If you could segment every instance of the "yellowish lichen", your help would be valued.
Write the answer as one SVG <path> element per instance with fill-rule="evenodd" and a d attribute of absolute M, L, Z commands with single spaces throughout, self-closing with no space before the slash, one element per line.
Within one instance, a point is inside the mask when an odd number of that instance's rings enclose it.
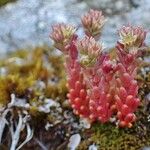
<path fill-rule="evenodd" d="M 52 48 L 46 47 L 38 47 L 31 51 L 27 50 L 20 50 L 10 54 L 5 59 L 1 59 L 0 62 L 0 69 L 1 69 L 5 70 L 5 74 L 1 73 L 0 76 L 0 101 L 1 105 L 6 105 L 10 100 L 10 96 L 13 92 L 17 97 L 26 98 L 31 104 L 34 99 L 36 99 L 37 100 L 40 95 L 44 95 L 46 98 L 50 98 L 64 100 L 66 97 L 67 88 L 66 87 L 66 75 L 64 69 L 62 56 L 60 55 L 56 55 L 53 50 Z M 37 85 L 39 81 L 43 83 L 45 87 L 42 89 L 41 84 Z M 36 109 L 33 108 L 34 113 Z"/>

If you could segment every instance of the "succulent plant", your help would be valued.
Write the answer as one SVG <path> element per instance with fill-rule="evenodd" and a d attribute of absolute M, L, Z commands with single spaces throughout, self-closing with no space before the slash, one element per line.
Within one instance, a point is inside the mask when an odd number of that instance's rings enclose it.
<path fill-rule="evenodd" d="M 106 20 L 103 15 L 101 11 L 94 10 L 90 10 L 87 14 L 83 15 L 81 19 L 84 29 L 86 36 L 80 41 L 74 34 L 75 30 L 76 29 L 69 25 L 60 24 L 53 26 L 53 31 L 50 37 L 54 40 L 55 43 L 54 46 L 62 51 L 66 56 L 66 50 L 62 50 L 67 44 L 67 49 L 66 66 L 68 77 L 68 85 L 69 91 L 68 95 L 69 101 L 75 113 L 81 117 L 87 118 L 92 122 L 98 120 L 103 123 L 109 121 L 112 115 L 116 115 L 117 123 L 120 127 L 132 127 L 132 123 L 136 121 L 136 117 L 134 113 L 140 103 L 138 96 L 138 85 L 136 80 L 136 76 L 138 61 L 137 57 L 139 53 L 138 51 L 145 45 L 144 41 L 146 37 L 146 31 L 139 27 L 134 27 L 130 25 L 122 27 L 119 31 L 120 40 L 117 41 L 116 50 L 117 56 L 116 60 L 112 60 L 108 53 L 103 53 L 103 45 L 98 42 L 97 41 L 100 36 L 101 30 Z M 63 46 L 59 47 L 61 41 Z M 76 38 L 72 38 L 73 36 Z"/>

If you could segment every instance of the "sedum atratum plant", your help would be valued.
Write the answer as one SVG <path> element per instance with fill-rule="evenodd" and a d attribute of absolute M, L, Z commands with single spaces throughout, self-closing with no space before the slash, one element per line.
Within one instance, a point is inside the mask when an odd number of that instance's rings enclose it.
<path fill-rule="evenodd" d="M 54 41 L 54 46 L 61 51 L 62 51 L 65 56 L 65 66 L 67 71 L 68 79 L 67 86 L 69 90 L 67 96 L 71 106 L 75 114 L 87 119 L 92 122 L 97 121 L 104 123 L 109 121 L 111 117 L 116 117 L 117 123 L 120 127 L 132 127 L 132 125 L 136 120 L 135 112 L 140 103 L 138 96 L 138 84 L 136 80 L 137 67 L 139 63 L 138 58 L 140 54 L 140 50 L 145 46 L 144 41 L 146 37 L 146 31 L 139 27 L 135 27 L 130 25 L 124 26 L 119 30 L 119 34 L 120 38 L 117 42 L 115 50 L 116 50 L 117 57 L 115 59 L 111 59 L 110 54 L 103 51 L 104 47 L 102 43 L 98 42 L 101 34 L 101 31 L 106 19 L 103 16 L 101 11 L 91 10 L 81 18 L 82 24 L 85 32 L 85 36 L 81 39 L 77 36 L 75 27 L 71 25 L 62 23 L 58 24 L 52 26 L 52 32 L 49 37 Z"/>

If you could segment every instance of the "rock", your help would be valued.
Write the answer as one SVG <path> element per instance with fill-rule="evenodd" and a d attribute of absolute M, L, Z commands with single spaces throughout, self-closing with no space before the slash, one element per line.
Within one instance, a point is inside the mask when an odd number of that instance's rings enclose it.
<path fill-rule="evenodd" d="M 98 150 L 96 145 L 94 144 L 93 144 L 89 146 L 88 150 Z"/>
<path fill-rule="evenodd" d="M 129 11 L 131 9 L 131 5 L 129 0 L 123 1 L 125 0 L 95 0 L 93 1 L 89 0 L 85 0 L 89 6 L 90 7 L 103 10 L 104 12 L 110 15 L 118 14 L 119 13 L 123 13 Z"/>
<path fill-rule="evenodd" d="M 0 45 L 1 45 L 0 52 L 2 53 L 6 53 L 9 51 L 17 49 L 30 47 L 41 46 L 45 44 L 48 45 L 50 44 L 49 35 L 51 25 L 57 22 L 69 22 L 74 24 L 76 22 L 80 22 L 75 20 L 79 20 L 77 16 L 83 12 L 84 8 L 87 8 L 85 3 L 78 5 L 75 0 L 65 0 L 67 1 L 57 0 L 53 1 L 49 0 L 19 0 L 14 3 L 7 4 L 4 8 L 0 8 Z M 71 7 L 65 7 L 69 5 Z M 77 9 L 80 11 L 75 11 Z"/>
<path fill-rule="evenodd" d="M 141 150 L 150 150 L 150 147 L 145 147 Z"/>
<path fill-rule="evenodd" d="M 81 138 L 80 134 L 75 134 L 71 136 L 69 140 L 68 148 L 70 148 L 70 150 L 75 150 L 78 146 L 81 140 Z"/>
<path fill-rule="evenodd" d="M 81 1 L 77 0 L 64 0 L 66 1 L 58 0 L 53 1 L 49 0 L 19 0 L 14 3 L 8 4 L 0 9 L 0 21 L 1 19 L 0 26 L 0 53 L 6 53 L 13 50 L 17 49 L 30 47 L 41 46 L 45 44 L 50 45 L 51 43 L 49 39 L 49 34 L 51 25 L 57 22 L 67 22 L 76 25 L 80 23 L 79 17 L 84 13 L 91 8 L 96 8 L 103 11 L 107 19 L 107 21 L 103 31 L 101 40 L 104 42 L 108 49 L 114 47 L 118 38 L 117 31 L 122 25 L 130 23 L 133 24 L 144 26 L 148 31 L 150 24 L 149 14 L 150 10 L 150 0 L 138 0 L 140 1 L 132 0 L 125 0 L 127 1 L 121 0 L 92 0 L 94 1 L 86 0 Z M 84 34 L 80 28 L 79 28 L 80 35 Z M 148 34 L 147 42 L 150 43 L 149 41 L 150 35 Z"/>

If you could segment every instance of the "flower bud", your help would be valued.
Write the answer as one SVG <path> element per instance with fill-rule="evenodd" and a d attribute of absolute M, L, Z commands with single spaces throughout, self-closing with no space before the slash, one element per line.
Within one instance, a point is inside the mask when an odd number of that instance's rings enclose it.
<path fill-rule="evenodd" d="M 105 20 L 104 16 L 103 16 L 101 11 L 93 10 L 91 9 L 90 11 L 81 18 L 82 23 L 85 30 L 85 32 L 87 36 L 91 36 L 95 38 L 96 39 L 100 36 L 101 32 L 101 30 L 105 22 Z"/>
<path fill-rule="evenodd" d="M 75 27 L 71 25 L 67 25 L 63 23 L 59 24 L 57 24 L 52 26 L 52 32 L 50 36 L 50 38 L 54 41 L 54 45 L 55 47 L 63 52 L 67 52 L 68 50 L 68 48 L 72 39 L 75 34 L 76 29 Z"/>
<path fill-rule="evenodd" d="M 145 31 L 140 27 L 136 26 L 138 27 L 134 27 L 129 25 L 127 26 L 123 26 L 119 31 L 119 35 L 121 39 L 120 38 L 120 43 L 124 45 L 124 49 L 128 51 L 130 52 L 128 53 L 135 54 L 136 54 L 138 50 L 141 46 L 143 46 L 145 38 L 146 38 L 146 31 Z"/>
<path fill-rule="evenodd" d="M 96 62 L 101 53 L 102 49 L 103 49 L 103 45 L 98 43 L 98 41 L 97 43 L 93 37 L 89 37 L 87 36 L 81 40 L 77 42 L 77 47 L 79 51 L 79 60 L 81 65 L 85 67 L 89 67 L 93 66 Z"/>

